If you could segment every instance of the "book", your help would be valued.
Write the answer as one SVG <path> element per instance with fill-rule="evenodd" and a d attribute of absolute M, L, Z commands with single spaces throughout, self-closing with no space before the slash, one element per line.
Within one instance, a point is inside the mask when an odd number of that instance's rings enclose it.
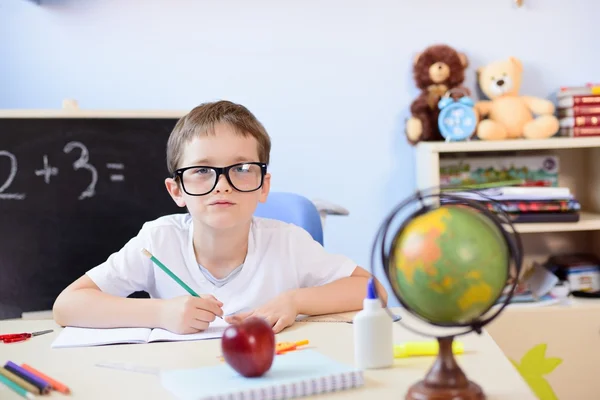
<path fill-rule="evenodd" d="M 557 99 L 557 108 L 567 108 L 582 105 L 600 105 L 600 94 L 590 94 L 588 95 L 575 95 L 562 97 Z"/>
<path fill-rule="evenodd" d="M 559 123 L 561 128 L 587 127 L 594 126 L 600 126 L 600 113 L 596 115 L 581 116 L 571 117 L 567 117 L 559 119 Z"/>
<path fill-rule="evenodd" d="M 558 178 L 560 170 L 560 160 L 558 156 L 553 155 L 507 156 L 503 154 L 502 156 L 456 157 L 447 157 L 440 159 L 439 173 L 441 186 L 473 187 L 504 182 L 508 185 L 510 181 L 521 181 L 514 183 L 523 186 L 541 185 L 548 186 L 558 186 Z"/>
<path fill-rule="evenodd" d="M 582 86 L 570 86 L 560 87 L 556 98 L 560 98 L 577 95 L 591 95 L 600 94 L 600 84 L 596 83 L 587 83 Z"/>
<path fill-rule="evenodd" d="M 509 214 L 509 218 L 512 223 L 572 223 L 580 221 L 580 214 L 577 212 L 559 212 L 555 213 L 543 212 L 535 212 L 531 213 Z"/>
<path fill-rule="evenodd" d="M 225 363 L 215 366 L 187 369 L 161 370 L 160 375 L 161 385 L 178 399 L 183 400 L 215 400 L 248 399 L 260 400 L 267 399 L 289 399 L 360 387 L 364 385 L 363 371 L 352 366 L 337 361 L 313 349 L 303 349 L 276 356 L 270 370 L 260 377 L 248 378 L 242 376 Z"/>
<path fill-rule="evenodd" d="M 451 193 L 452 195 L 469 199 L 480 201 L 488 201 L 491 199 L 497 201 L 510 201 L 521 200 L 525 201 L 560 200 L 569 200 L 574 198 L 569 188 L 565 187 L 500 187 L 496 188 L 490 188 L 481 190 L 463 191 L 456 191 Z"/>
<path fill-rule="evenodd" d="M 118 344 L 138 344 L 168 341 L 188 341 L 221 338 L 223 332 L 229 324 L 222 319 L 215 319 L 207 329 L 199 333 L 187 334 L 177 334 L 161 328 L 93 328 L 65 327 L 50 346 L 53 348 L 84 347 Z"/>
<path fill-rule="evenodd" d="M 573 117 L 583 116 L 590 115 L 600 115 L 600 105 L 593 105 L 589 106 L 585 105 L 583 106 L 575 106 L 567 108 L 562 108 L 557 110 L 558 118 Z"/>
<path fill-rule="evenodd" d="M 563 128 L 559 128 L 559 136 L 572 137 L 600 136 L 600 126 L 591 126 L 589 127 L 583 127 Z"/>

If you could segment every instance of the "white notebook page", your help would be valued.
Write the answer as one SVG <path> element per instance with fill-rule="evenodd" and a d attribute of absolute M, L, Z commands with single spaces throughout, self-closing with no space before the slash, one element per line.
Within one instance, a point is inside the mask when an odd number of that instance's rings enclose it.
<path fill-rule="evenodd" d="M 216 318 L 207 329 L 199 333 L 187 334 L 178 334 L 159 328 L 154 328 L 148 338 L 148 342 L 163 341 L 186 341 L 210 339 L 221 337 L 225 329 L 229 324 L 223 320 Z"/>
<path fill-rule="evenodd" d="M 115 328 L 99 329 L 93 328 L 65 327 L 51 345 L 52 348 L 75 347 L 80 347 L 112 344 L 129 343 L 146 343 L 151 332 L 149 328 Z"/>

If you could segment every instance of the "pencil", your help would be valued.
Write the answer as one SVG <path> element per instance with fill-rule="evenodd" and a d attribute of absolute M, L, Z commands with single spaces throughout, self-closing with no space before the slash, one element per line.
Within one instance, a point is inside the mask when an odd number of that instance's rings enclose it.
<path fill-rule="evenodd" d="M 176 282 L 186 290 L 192 296 L 200 298 L 201 296 L 199 295 L 185 283 L 168 268 L 154 256 L 146 249 L 142 248 L 142 252 L 145 256 L 149 258 L 160 268 Z M 217 318 L 222 319 L 221 316 L 216 315 Z"/>
<path fill-rule="evenodd" d="M 144 248 L 142 248 L 142 253 L 149 258 L 160 268 L 175 281 L 181 286 L 191 295 L 195 297 L 201 297 L 197 293 L 186 284 L 169 269 L 161 262 L 148 251 Z"/>
<path fill-rule="evenodd" d="M 42 379 L 43 379 L 50 383 L 51 387 L 55 390 L 60 392 L 64 394 L 69 394 L 70 390 L 67 386 L 46 375 L 27 364 L 22 364 L 21 367 L 26 370 Z"/>
<path fill-rule="evenodd" d="M 14 382 L 10 380 L 3 375 L 0 375 L 0 381 L 19 395 L 25 398 L 34 400 L 36 398 L 33 394 L 29 393 L 24 389 L 18 385 Z"/>
<path fill-rule="evenodd" d="M 34 394 L 42 394 L 41 390 L 37 387 L 27 381 L 16 374 L 0 366 L 0 375 L 6 378 L 25 390 Z"/>
<path fill-rule="evenodd" d="M 51 384 L 46 381 L 23 369 L 23 368 L 16 364 L 11 361 L 9 361 L 5 364 L 4 368 L 40 389 L 41 393 L 45 394 L 49 392 L 51 388 Z"/>

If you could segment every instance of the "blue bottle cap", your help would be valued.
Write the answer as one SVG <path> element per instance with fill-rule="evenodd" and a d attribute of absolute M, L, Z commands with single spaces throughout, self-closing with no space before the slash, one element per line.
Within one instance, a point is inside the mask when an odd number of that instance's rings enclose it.
<path fill-rule="evenodd" d="M 375 282 L 373 277 L 371 277 L 368 282 L 367 293 L 367 299 L 376 299 L 378 298 L 376 289 Z"/>

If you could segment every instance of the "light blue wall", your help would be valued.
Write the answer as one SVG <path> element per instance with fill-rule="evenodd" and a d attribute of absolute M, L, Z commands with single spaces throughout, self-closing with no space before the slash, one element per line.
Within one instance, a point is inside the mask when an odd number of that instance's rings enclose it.
<path fill-rule="evenodd" d="M 265 124 L 273 139 L 272 169 L 274 190 L 294 191 L 340 203 L 351 211 L 351 217 L 331 217 L 326 228 L 326 246 L 330 251 L 346 253 L 367 267 L 370 247 L 377 224 L 395 203 L 415 189 L 413 151 L 404 140 L 401 123 L 416 92 L 410 74 L 412 55 L 431 43 L 445 42 L 466 53 L 471 61 L 467 84 L 473 89 L 475 67 L 512 55 L 521 58 L 526 69 L 522 93 L 547 97 L 559 86 L 598 80 L 598 39 L 592 34 L 600 8 L 600 2 L 592 0 L 525 0 L 525 7 L 517 10 L 512 0 L 296 0 L 214 0 L 42 0 L 42 7 L 29 0 L 0 0 L 0 108 L 57 108 L 64 98 L 77 98 L 82 108 L 123 109 L 188 109 L 204 101 L 225 98 L 247 105 Z"/>

